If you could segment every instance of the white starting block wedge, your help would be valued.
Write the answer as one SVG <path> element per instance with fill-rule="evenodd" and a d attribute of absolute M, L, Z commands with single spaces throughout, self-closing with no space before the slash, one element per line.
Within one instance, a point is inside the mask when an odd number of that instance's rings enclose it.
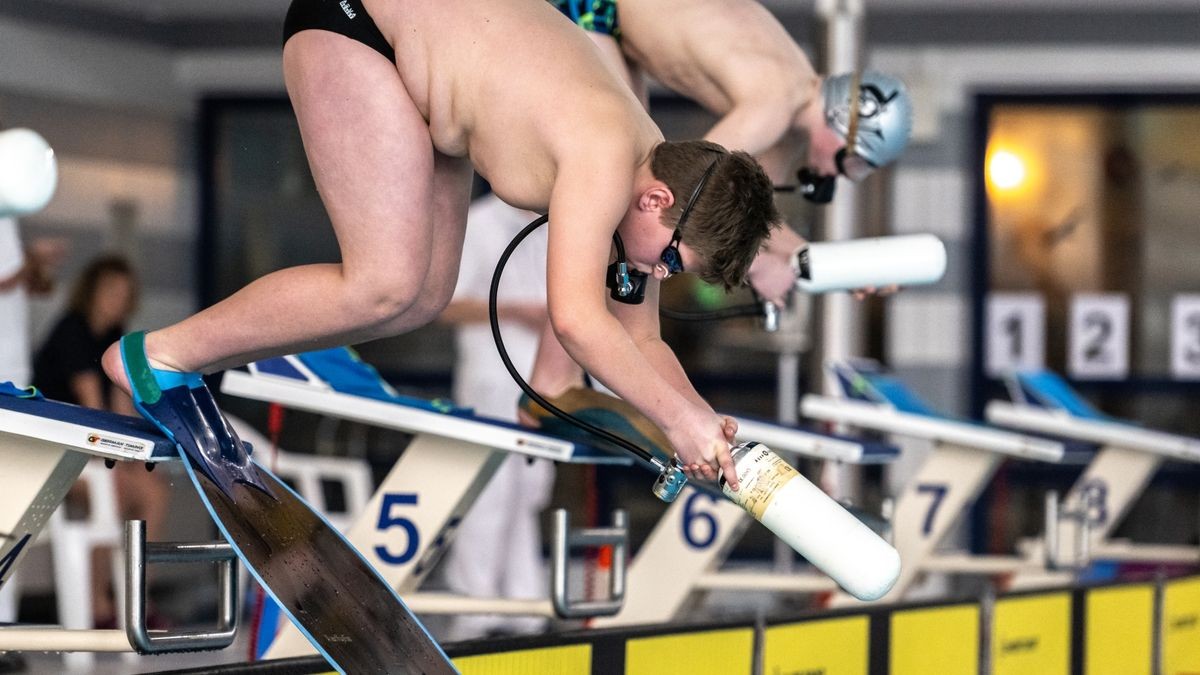
<path fill-rule="evenodd" d="M 226 543 L 170 544 L 146 543 L 143 522 L 126 523 L 125 535 L 124 630 L 67 629 L 56 626 L 0 625 L 0 651 L 127 652 L 153 653 L 221 649 L 233 643 L 237 618 L 237 591 L 233 567 L 236 556 Z M 129 461 L 151 464 L 178 459 L 174 446 L 146 421 L 38 398 L 22 398 L 10 387 L 0 387 L 0 520 L 0 585 L 14 572 L 32 542 L 37 539 L 92 455 L 110 462 Z M 149 631 L 145 626 L 146 565 L 161 562 L 217 562 L 221 587 L 219 624 L 213 630 L 192 632 Z"/>
<path fill-rule="evenodd" d="M 892 522 L 894 541 L 903 565 L 899 580 L 882 601 L 900 600 L 924 571 L 987 575 L 1016 572 L 1042 563 L 1024 556 L 985 556 L 937 553 L 937 547 L 981 493 L 1004 458 L 1053 462 L 1061 461 L 1065 451 L 1062 443 L 939 416 L 896 379 L 838 364 L 832 368 L 848 399 L 811 395 L 803 397 L 800 410 L 806 417 L 883 433 L 932 441 L 933 451 L 897 499 Z"/>
<path fill-rule="evenodd" d="M 838 586 L 831 578 L 819 573 L 786 574 L 721 572 L 719 568 L 754 519 L 744 510 L 716 491 L 689 486 L 667 509 L 629 566 L 627 574 L 630 591 L 620 612 L 614 616 L 597 618 L 591 625 L 596 628 L 667 622 L 676 619 L 694 593 L 718 589 L 783 593 L 817 593 L 837 590 Z M 737 417 L 739 441 L 758 440 L 780 454 L 861 464 L 889 463 L 899 455 L 894 446 L 816 432 L 789 426 Z"/>
<path fill-rule="evenodd" d="M 1190 546 L 1138 544 L 1112 539 L 1113 532 L 1165 460 L 1200 462 L 1200 440 L 1146 429 L 1104 415 L 1090 405 L 1054 373 L 1042 371 L 1013 375 L 1008 382 L 1013 402 L 993 401 L 986 408 L 987 420 L 996 425 L 1097 445 L 1100 449 L 1068 493 L 1060 510 L 1066 517 L 1058 521 L 1057 550 L 1043 552 L 1051 562 L 1071 560 L 1085 565 L 1088 558 L 1129 562 L 1200 564 L 1200 549 Z M 1080 537 L 1085 538 L 1082 547 L 1078 544 Z"/>
<path fill-rule="evenodd" d="M 330 350 L 254 363 L 245 371 L 227 371 L 221 386 L 224 393 L 411 434 L 415 436 L 345 536 L 417 612 L 496 613 L 571 617 L 614 613 L 624 599 L 623 574 L 613 573 L 607 600 L 579 602 L 566 598 L 567 553 L 574 547 L 610 544 L 616 548 L 615 565 L 623 565 L 626 531 L 622 513 L 612 527 L 572 531 L 556 527 L 550 600 L 537 601 L 477 598 L 415 593 L 450 544 L 457 527 L 508 452 L 561 462 L 630 465 L 630 458 L 498 420 L 477 416 L 467 410 L 398 394 L 346 350 Z M 308 641 L 288 625 L 268 650 L 267 659 L 312 653 Z"/>

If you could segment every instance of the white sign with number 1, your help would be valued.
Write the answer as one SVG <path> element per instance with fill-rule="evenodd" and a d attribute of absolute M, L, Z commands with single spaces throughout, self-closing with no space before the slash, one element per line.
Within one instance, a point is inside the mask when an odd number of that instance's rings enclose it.
<path fill-rule="evenodd" d="M 1044 367 L 1045 355 L 1045 300 L 1037 293 L 1009 293 L 997 292 L 989 295 L 986 318 L 986 370 L 991 377 L 1002 377 L 1015 370 L 1036 370 Z"/>
<path fill-rule="evenodd" d="M 1200 379 L 1200 294 L 1176 295 L 1172 303 L 1171 371 L 1174 377 L 1180 379 Z"/>

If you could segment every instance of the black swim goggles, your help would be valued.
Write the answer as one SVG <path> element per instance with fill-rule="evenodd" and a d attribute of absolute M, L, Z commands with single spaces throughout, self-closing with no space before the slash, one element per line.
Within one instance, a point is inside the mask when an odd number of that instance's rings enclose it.
<path fill-rule="evenodd" d="M 682 230 L 705 185 L 714 171 L 719 158 L 712 161 L 703 174 L 690 196 L 683 209 L 670 242 L 660 255 L 660 259 L 665 265 L 669 275 L 679 274 L 685 271 L 680 251 L 678 247 L 682 236 Z"/>

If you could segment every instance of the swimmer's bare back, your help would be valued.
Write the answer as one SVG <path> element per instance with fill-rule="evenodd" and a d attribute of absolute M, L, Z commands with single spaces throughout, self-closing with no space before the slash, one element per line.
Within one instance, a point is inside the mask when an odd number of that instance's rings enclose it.
<path fill-rule="evenodd" d="M 591 44 L 547 4 L 522 0 L 364 0 L 363 4 L 395 51 L 395 69 L 412 103 L 426 123 L 435 150 L 449 157 L 466 157 L 507 203 L 539 211 L 547 209 L 556 173 L 564 154 L 584 153 L 591 144 L 632 144 L 631 155 L 644 158 L 662 136 L 624 85 L 608 75 Z M 296 41 L 293 37 L 285 51 L 292 49 Z"/>
<path fill-rule="evenodd" d="M 807 57 L 771 12 L 755 0 L 619 0 L 618 8 L 623 39 L 622 48 L 647 73 L 670 88 L 699 103 L 716 116 L 728 114 L 739 99 L 749 98 L 768 101 L 782 92 L 799 91 L 815 97 L 818 82 Z"/>

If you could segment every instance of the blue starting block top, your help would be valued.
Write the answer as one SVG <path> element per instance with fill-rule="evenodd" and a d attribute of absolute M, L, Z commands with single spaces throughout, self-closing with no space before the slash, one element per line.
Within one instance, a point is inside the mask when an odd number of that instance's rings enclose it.
<path fill-rule="evenodd" d="M 847 398 L 873 403 L 884 403 L 890 405 L 898 411 L 932 418 L 949 419 L 944 415 L 938 413 L 898 378 L 866 367 L 858 367 L 847 364 L 833 364 L 832 369 Z"/>
<path fill-rule="evenodd" d="M 1050 371 L 1040 370 L 1016 373 L 1009 381 L 1011 393 L 1015 403 L 1061 410 L 1081 419 L 1115 421 L 1099 411 L 1084 399 L 1060 376 Z"/>
<path fill-rule="evenodd" d="M 174 445 L 146 420 L 46 399 L 35 391 L 19 389 L 3 382 L 0 386 L 0 433 L 17 435 L 55 443 L 83 452 L 112 459 L 149 462 L 165 461 L 178 459 Z"/>
<path fill-rule="evenodd" d="M 430 400 L 400 394 L 384 380 L 373 367 L 363 361 L 350 348 L 336 348 L 259 361 L 248 365 L 247 372 L 231 371 L 226 373 L 221 389 L 226 393 L 280 404 L 411 433 L 431 433 L 491 447 L 566 462 L 602 464 L 631 464 L 633 460 L 626 454 L 558 437 L 502 420 L 477 415 L 471 410 L 441 399 Z"/>

